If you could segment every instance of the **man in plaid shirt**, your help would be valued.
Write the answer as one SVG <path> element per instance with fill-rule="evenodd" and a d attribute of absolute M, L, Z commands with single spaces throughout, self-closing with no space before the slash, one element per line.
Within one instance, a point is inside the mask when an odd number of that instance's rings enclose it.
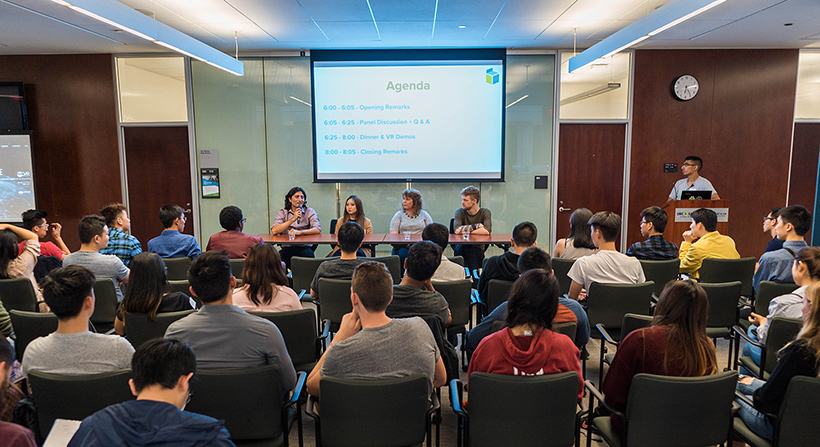
<path fill-rule="evenodd" d="M 102 208 L 100 213 L 104 218 L 109 229 L 109 240 L 108 245 L 99 253 L 115 255 L 120 258 L 126 266 L 129 266 L 131 259 L 138 254 L 142 253 L 141 244 L 135 237 L 126 233 L 130 228 L 130 223 L 125 206 L 121 203 L 111 203 Z"/>
<path fill-rule="evenodd" d="M 668 219 L 667 213 L 658 206 L 653 206 L 643 210 L 641 213 L 642 219 L 640 225 L 641 234 L 648 239 L 642 242 L 636 242 L 627 250 L 626 254 L 642 260 L 665 260 L 678 258 L 678 247 L 673 243 L 665 240 L 663 235 Z"/>

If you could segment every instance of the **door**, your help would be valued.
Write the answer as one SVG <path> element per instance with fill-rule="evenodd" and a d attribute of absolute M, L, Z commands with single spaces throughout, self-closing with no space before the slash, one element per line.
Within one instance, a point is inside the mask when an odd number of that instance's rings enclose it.
<path fill-rule="evenodd" d="M 165 204 L 177 204 L 186 210 L 187 221 L 183 233 L 193 235 L 194 224 L 193 220 L 189 146 L 187 126 L 160 127 L 123 127 L 126 161 L 129 204 L 129 216 L 131 220 L 131 233 L 141 242 L 144 251 L 148 241 L 161 233 L 163 227 L 159 219 L 159 209 Z"/>
<path fill-rule="evenodd" d="M 557 230 L 556 239 L 565 238 L 569 233 L 569 219 L 572 211 L 578 208 L 586 208 L 594 213 L 600 211 L 611 211 L 620 215 L 622 210 L 626 124 L 560 124 L 559 139 L 559 154 L 557 203 L 558 207 L 554 214 L 557 219 Z M 619 244 L 620 236 L 616 242 L 616 248 Z"/>

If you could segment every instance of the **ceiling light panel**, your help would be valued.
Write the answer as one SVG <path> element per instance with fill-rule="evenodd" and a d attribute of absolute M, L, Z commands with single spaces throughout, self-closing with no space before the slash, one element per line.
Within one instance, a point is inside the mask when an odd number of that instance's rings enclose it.
<path fill-rule="evenodd" d="M 449 40 L 459 41 L 468 40 L 476 40 L 481 41 L 492 23 L 492 20 L 480 21 L 457 21 L 437 20 L 434 41 Z M 458 28 L 459 25 L 465 25 L 468 27 L 464 29 Z"/>

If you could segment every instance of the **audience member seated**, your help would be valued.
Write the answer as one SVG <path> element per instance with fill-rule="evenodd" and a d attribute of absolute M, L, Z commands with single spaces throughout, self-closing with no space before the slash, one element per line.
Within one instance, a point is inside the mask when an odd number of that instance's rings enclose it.
<path fill-rule="evenodd" d="M 579 208 L 572 213 L 569 220 L 570 226 L 570 234 L 565 238 L 559 239 L 554 247 L 552 257 L 557 258 L 573 260 L 592 254 L 596 252 L 596 248 L 590 237 L 590 227 L 588 222 L 594 213 L 585 208 Z"/>
<path fill-rule="evenodd" d="M 419 191 L 413 188 L 402 191 L 402 210 L 396 212 L 391 220 L 389 230 L 390 234 L 421 234 L 424 228 L 431 223 L 433 223 L 433 219 L 427 212 L 422 209 L 422 197 Z M 399 255 L 401 265 L 403 265 L 409 249 L 409 244 L 393 244 L 392 255 Z"/>
<path fill-rule="evenodd" d="M 178 205 L 172 204 L 168 204 L 160 208 L 159 217 L 164 229 L 160 235 L 150 240 L 147 245 L 147 251 L 155 253 L 164 258 L 169 258 L 188 257 L 192 259 L 196 258 L 201 252 L 198 242 L 192 235 L 182 234 L 186 221 L 185 212 L 183 208 Z"/>
<path fill-rule="evenodd" d="M 128 368 L 134 351 L 130 343 L 120 336 L 94 333 L 89 330 L 89 320 L 94 310 L 93 286 L 95 279 L 94 274 L 87 268 L 76 264 L 53 270 L 43 281 L 43 294 L 46 302 L 58 319 L 58 327 L 55 333 L 35 339 L 26 347 L 22 364 L 22 374 L 26 375 L 30 371 L 74 375 L 93 374 Z"/>
<path fill-rule="evenodd" d="M 698 279 L 703 259 L 707 258 L 730 259 L 739 259 L 741 255 L 737 252 L 734 240 L 728 236 L 722 235 L 716 230 L 717 224 L 717 214 L 711 209 L 700 208 L 690 213 L 691 220 L 690 229 L 682 234 L 684 241 L 681 245 L 679 256 L 681 261 L 680 272 Z"/>
<path fill-rule="evenodd" d="M 131 261 L 134 257 L 142 252 L 142 248 L 140 243 L 136 237 L 127 233 L 130 229 L 130 219 L 127 214 L 126 207 L 121 203 L 111 203 L 101 209 L 100 214 L 104 218 L 109 229 L 109 240 L 106 248 L 100 250 L 100 253 L 105 254 L 114 255 L 120 258 L 126 266 L 129 266 Z"/>
<path fill-rule="evenodd" d="M 556 314 L 552 322 L 555 324 L 569 322 L 574 322 L 577 326 L 575 338 L 575 344 L 578 348 L 583 350 L 589 339 L 590 329 L 587 315 L 580 303 L 559 295 Z M 469 360 L 476 348 L 483 339 L 492 333 L 493 322 L 507 320 L 509 299 L 499 305 L 467 334 L 466 351 Z M 542 269 L 553 275 L 551 260 L 548 253 L 537 247 L 531 247 L 522 252 L 518 260 L 518 269 L 522 274 L 532 269 Z"/>
<path fill-rule="evenodd" d="M 778 238 L 775 230 L 775 226 L 777 222 L 777 218 L 780 207 L 773 207 L 767 216 L 763 218 L 763 232 L 767 234 L 772 238 L 768 243 L 765 252 L 768 252 L 778 250 L 783 247 L 783 240 Z"/>
<path fill-rule="evenodd" d="M 393 286 L 393 299 L 387 308 L 386 313 L 390 318 L 406 318 L 416 316 L 436 316 L 441 322 L 443 328 L 450 324 L 451 318 L 448 304 L 444 297 L 433 288 L 431 279 L 441 261 L 441 255 L 439 247 L 430 241 L 421 241 L 411 246 L 404 266 L 406 273 L 398 285 Z"/>
<path fill-rule="evenodd" d="M 62 260 L 70 251 L 61 237 L 62 224 L 56 222 L 51 224 L 48 223 L 46 218 L 48 214 L 44 211 L 31 209 L 22 213 L 23 227 L 37 235 L 40 242 L 40 256 L 52 256 Z M 52 237 L 56 243 L 47 241 L 43 241 L 48 235 L 49 228 L 52 228 Z M 19 253 L 22 254 L 26 247 L 25 240 L 19 244 Z"/>
<path fill-rule="evenodd" d="M 439 246 L 442 252 L 441 257 L 441 262 L 431 279 L 433 281 L 452 281 L 465 279 L 466 275 L 464 267 L 447 259 L 443 252 L 448 245 L 449 237 L 449 230 L 443 224 L 437 223 L 431 223 L 425 227 L 422 233 L 423 240 L 428 240 Z"/>
<path fill-rule="evenodd" d="M 595 213 L 589 220 L 592 241 L 599 250 L 597 253 L 579 258 L 569 270 L 568 276 L 572 281 L 568 297 L 575 300 L 581 299 L 582 289 L 588 290 L 593 282 L 615 284 L 633 284 L 645 282 L 645 275 L 643 269 L 638 259 L 619 253 L 615 246 L 615 242 L 621 230 L 621 216 L 608 211 Z"/>
<path fill-rule="evenodd" d="M 754 407 L 738 399 L 740 409 L 738 413 L 748 428 L 758 435 L 768 440 L 772 440 L 773 434 L 772 420 L 765 414 L 778 414 L 790 380 L 797 376 L 817 377 L 820 358 L 820 309 L 818 302 L 820 295 L 820 284 L 816 283 L 809 286 L 803 299 L 802 315 L 803 325 L 795 340 L 787 345 L 778 352 L 779 359 L 767 382 L 748 376 L 741 376 L 736 389 L 743 394 L 753 397 Z"/>
<path fill-rule="evenodd" d="M 715 374 L 718 370 L 717 365 L 715 346 L 707 336 L 705 328 L 708 311 L 708 302 L 706 293 L 701 286 L 692 281 L 678 281 L 668 284 L 661 294 L 650 327 L 636 330 L 627 335 L 620 344 L 612 363 L 603 381 L 602 388 L 606 401 L 611 407 L 620 411 L 625 411 L 633 377 L 640 373 L 684 377 L 691 377 Z M 616 416 L 612 416 L 613 427 L 620 433 L 622 423 Z"/>
<path fill-rule="evenodd" d="M 99 251 L 106 247 L 109 239 L 108 234 L 108 228 L 103 217 L 96 215 L 90 215 L 82 218 L 78 227 L 79 236 L 81 244 L 80 250 L 66 256 L 63 261 L 63 266 L 79 265 L 87 268 L 98 278 L 109 278 L 113 280 L 118 302 L 123 301 L 123 295 L 120 286 L 129 280 L 129 270 L 118 257 L 111 255 L 103 255 Z"/>
<path fill-rule="evenodd" d="M 29 429 L 17 424 L 0 420 L 0 438 L 4 447 L 37 447 L 33 435 Z M 9 388 L 9 383 L 13 362 L 14 364 L 14 349 L 4 336 L 0 334 L 0 387 L 4 390 Z M 4 393 L 0 392 L 0 408 L 4 408 L 7 403 L 3 401 L 4 397 Z"/>
<path fill-rule="evenodd" d="M 551 331 L 558 309 L 559 286 L 557 280 L 547 269 L 533 269 L 522 274 L 512 287 L 509 298 L 505 327 L 501 330 L 484 338 L 475 350 L 469 365 L 468 377 L 475 372 L 522 376 L 534 376 L 572 371 L 576 371 L 578 375 L 578 400 L 583 397 L 583 375 L 581 371 L 579 350 L 567 336 Z"/>
<path fill-rule="evenodd" d="M 537 232 L 537 227 L 531 222 L 525 221 L 517 224 L 513 229 L 510 250 L 502 254 L 488 258 L 480 275 L 478 286 L 479 299 L 486 304 L 489 285 L 489 280 L 496 279 L 506 281 L 514 281 L 519 277 L 519 273 L 517 265 L 519 256 L 523 251 L 532 246 L 536 246 Z"/>
<path fill-rule="evenodd" d="M 263 242 L 262 238 L 255 236 L 243 233 L 245 220 L 241 209 L 235 206 L 227 206 L 222 209 L 219 215 L 220 226 L 225 230 L 211 236 L 205 250 L 225 250 L 229 258 L 234 259 L 246 258 L 252 247 Z"/>
<path fill-rule="evenodd" d="M 455 211 L 454 220 L 454 230 L 455 234 L 462 234 L 466 232 L 476 235 L 487 235 L 492 233 L 492 220 L 491 211 L 486 208 L 479 207 L 480 195 L 480 190 L 474 186 L 468 186 L 461 190 L 461 207 Z M 482 245 L 473 245 L 459 244 L 454 247 L 454 254 L 457 256 L 463 256 L 465 261 L 465 266 L 471 270 L 471 271 L 482 267 L 484 259 L 484 251 L 486 247 Z"/>
<path fill-rule="evenodd" d="M 295 236 L 321 234 L 321 225 L 315 210 L 306 206 L 307 200 L 306 192 L 302 188 L 297 186 L 290 189 L 284 198 L 284 207 L 277 212 L 271 231 L 271 235 L 286 234 Z M 280 254 L 287 267 L 290 268 L 292 256 L 307 257 L 314 257 L 314 245 L 289 245 L 281 247 Z"/>
<path fill-rule="evenodd" d="M 747 331 L 750 338 L 765 344 L 771 318 L 778 316 L 792 318 L 801 318 L 802 312 L 803 300 L 806 294 L 806 290 L 811 284 L 820 283 L 820 247 L 806 247 L 799 251 L 795 257 L 791 267 L 792 276 L 798 288 L 792 292 L 773 298 L 768 307 L 768 316 L 763 316 L 752 312 L 748 319 L 752 324 Z M 743 355 L 751 357 L 758 366 L 761 360 L 761 349 L 747 342 L 743 347 Z"/>
<path fill-rule="evenodd" d="M 271 312 L 283 312 L 303 309 L 297 294 L 288 285 L 288 279 L 278 252 L 272 245 L 262 243 L 252 247 L 245 261 L 242 273 L 243 286 L 233 291 L 232 299 L 234 304 L 246 311 Z"/>
<path fill-rule="evenodd" d="M 181 292 L 170 292 L 167 279 L 165 266 L 161 258 L 157 254 L 147 252 L 136 255 L 131 264 L 129 285 L 126 289 L 124 298 L 118 310 L 114 325 L 116 333 L 120 335 L 126 335 L 125 314 L 132 313 L 147 314 L 149 321 L 155 321 L 158 313 L 172 312 L 196 309 L 196 302 L 187 295 Z"/>
<path fill-rule="evenodd" d="M 641 234 L 648 239 L 642 242 L 637 242 L 631 245 L 625 255 L 636 257 L 640 260 L 663 260 L 676 259 L 678 255 L 678 246 L 664 239 L 663 233 L 666 227 L 668 219 L 667 213 L 661 208 L 657 206 L 653 206 L 645 209 L 641 212 L 642 219 L 640 225 Z"/>
<path fill-rule="evenodd" d="M 31 282 L 38 301 L 42 301 L 42 295 L 34 274 L 34 268 L 37 262 L 40 251 L 40 245 L 36 234 L 28 230 L 13 225 L 0 223 L 0 279 L 28 278 Z M 0 301 L 0 332 L 5 335 L 10 335 L 12 331 L 9 315 Z M 18 253 L 17 236 L 24 240 L 25 249 L 22 253 Z M 45 307 L 41 305 L 41 311 L 48 311 Z"/>
<path fill-rule="evenodd" d="M 365 217 L 362 200 L 357 195 L 351 195 L 346 199 L 345 206 L 345 210 L 342 217 L 338 220 L 334 232 L 338 236 L 341 225 L 347 222 L 355 222 L 362 226 L 366 235 L 372 234 L 373 230 L 371 220 Z M 361 247 L 357 252 L 357 256 L 368 257 L 372 254 L 370 248 Z M 341 247 L 336 245 L 328 257 L 340 256 L 341 252 Z"/>
<path fill-rule="evenodd" d="M 310 374 L 305 385 L 311 395 L 320 396 L 320 381 L 322 377 L 369 380 L 403 377 L 423 373 L 429 380 L 428 390 L 432 395 L 432 389 L 446 384 L 446 373 L 444 364 L 433 336 L 427 324 L 421 318 L 389 318 L 384 311 L 390 303 L 393 290 L 392 278 L 383 263 L 368 261 L 358 266 L 353 274 L 350 299 L 354 311 L 343 316 L 340 327 L 327 351 L 323 355 Z"/>
<path fill-rule="evenodd" d="M 788 282 L 794 282 L 792 275 L 792 266 L 797 252 L 808 246 L 803 237 L 812 227 L 812 215 L 804 206 L 794 205 L 780 209 L 776 220 L 775 231 L 778 239 L 783 241 L 782 249 L 764 253 L 761 257 L 753 278 L 753 287 L 757 290 L 761 281 Z"/>
<path fill-rule="evenodd" d="M 136 399 L 113 405 L 97 412 L 85 419 L 69 443 L 69 447 L 140 446 L 234 446 L 223 422 L 204 415 L 183 411 L 188 401 L 196 396 L 190 395 L 190 383 L 196 372 L 196 358 L 190 347 L 175 339 L 153 339 L 141 346 L 134 354 L 131 368 L 133 373 L 128 385 Z"/>
<path fill-rule="evenodd" d="M 278 365 L 282 373 L 284 390 L 292 390 L 296 382 L 296 374 L 279 329 L 270 321 L 249 314 L 232 303 L 232 293 L 237 281 L 231 274 L 230 260 L 223 251 L 209 251 L 197 257 L 189 270 L 188 277 L 191 292 L 203 302 L 202 309 L 171 324 L 165 334 L 165 338 L 178 338 L 192 348 L 197 357 L 197 367 L 207 369 L 242 368 L 273 364 Z"/>
<path fill-rule="evenodd" d="M 348 280 L 352 278 L 353 272 L 356 267 L 366 260 L 357 258 L 357 252 L 360 248 L 365 235 L 364 229 L 356 222 L 351 221 L 342 224 L 338 231 L 338 242 L 341 249 L 341 256 L 337 259 L 328 260 L 321 263 L 315 273 L 310 285 L 310 293 L 312 297 L 318 297 L 318 283 L 320 278 Z"/>

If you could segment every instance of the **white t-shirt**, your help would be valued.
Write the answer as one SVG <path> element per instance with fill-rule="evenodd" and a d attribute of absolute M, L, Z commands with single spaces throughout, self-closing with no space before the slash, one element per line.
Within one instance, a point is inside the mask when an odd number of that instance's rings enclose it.
<path fill-rule="evenodd" d="M 645 282 L 645 274 L 638 259 L 610 250 L 602 250 L 597 253 L 582 257 L 576 260 L 567 275 L 570 279 L 582 285 L 587 291 L 593 282 L 623 284 L 633 284 Z"/>
<path fill-rule="evenodd" d="M 703 177 L 698 177 L 690 187 L 688 184 L 688 178 L 684 178 L 677 181 L 669 195 L 673 200 L 680 200 L 682 192 L 686 190 L 701 191 L 711 190 L 713 194 L 717 193 L 710 181 Z"/>

